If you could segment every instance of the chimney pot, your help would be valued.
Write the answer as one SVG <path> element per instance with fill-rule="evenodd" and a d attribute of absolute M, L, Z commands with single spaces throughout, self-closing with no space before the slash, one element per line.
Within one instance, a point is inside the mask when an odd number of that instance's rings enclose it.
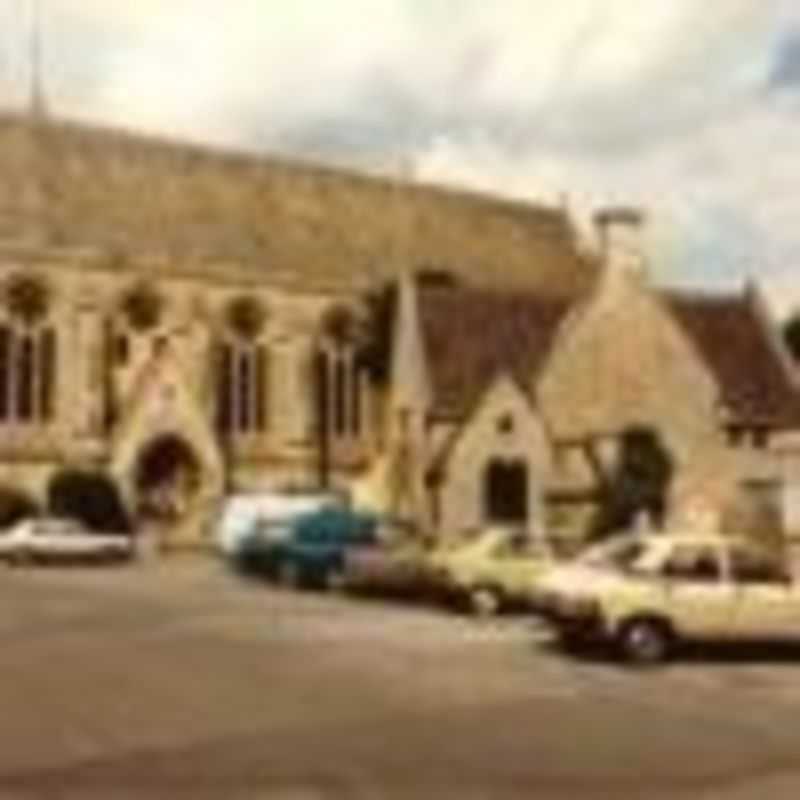
<path fill-rule="evenodd" d="M 626 277 L 643 278 L 645 270 L 642 243 L 642 230 L 645 220 L 645 215 L 640 209 L 626 206 L 604 208 L 595 213 L 594 222 L 599 238 L 604 269 L 609 277 Z"/>

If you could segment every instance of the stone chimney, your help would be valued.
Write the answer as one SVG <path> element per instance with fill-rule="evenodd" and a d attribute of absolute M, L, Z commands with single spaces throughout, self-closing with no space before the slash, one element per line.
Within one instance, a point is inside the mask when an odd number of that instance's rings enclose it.
<path fill-rule="evenodd" d="M 634 207 L 613 207 L 599 210 L 593 217 L 598 236 L 603 267 L 606 277 L 613 280 L 622 278 L 642 280 L 646 277 L 645 261 L 642 243 L 642 232 L 644 224 L 644 213 Z"/>

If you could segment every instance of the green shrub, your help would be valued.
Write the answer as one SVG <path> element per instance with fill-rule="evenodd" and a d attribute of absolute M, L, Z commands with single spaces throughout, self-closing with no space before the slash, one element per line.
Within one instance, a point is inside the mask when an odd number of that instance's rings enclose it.
<path fill-rule="evenodd" d="M 123 503 L 116 485 L 112 479 L 104 473 L 72 469 L 66 469 L 54 474 L 49 483 L 47 493 L 48 512 L 55 516 L 72 518 L 81 521 L 89 530 L 101 532 L 132 533 L 131 519 Z"/>
<path fill-rule="evenodd" d="M 27 517 L 36 516 L 39 512 L 39 506 L 35 499 L 24 491 L 15 487 L 5 486 L 0 488 L 0 528 L 6 528 Z"/>

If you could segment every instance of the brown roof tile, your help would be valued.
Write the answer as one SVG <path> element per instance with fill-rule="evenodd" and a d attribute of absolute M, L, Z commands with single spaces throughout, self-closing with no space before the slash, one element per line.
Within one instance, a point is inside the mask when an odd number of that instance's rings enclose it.
<path fill-rule="evenodd" d="M 499 291 L 460 286 L 455 288 L 423 287 L 419 290 L 420 320 L 434 394 L 434 407 L 438 413 L 462 414 L 476 402 L 480 394 L 498 373 L 506 371 L 518 380 L 521 386 L 529 388 L 550 349 L 556 329 L 570 306 L 570 300 L 525 292 Z"/>
<path fill-rule="evenodd" d="M 507 370 L 525 389 L 530 387 L 550 351 L 557 328 L 574 301 L 533 292 L 489 290 L 459 285 L 450 288 L 423 286 L 419 289 L 420 320 L 433 389 L 435 412 L 460 416 L 468 411 L 497 374 Z M 735 420 L 769 424 L 784 427 L 800 427 L 800 390 L 793 383 L 772 342 L 752 298 L 746 293 L 735 295 L 663 291 L 662 297 L 712 372 L 720 388 L 721 398 Z"/>
<path fill-rule="evenodd" d="M 429 264 L 454 270 L 484 285 L 502 279 L 504 284 L 550 291 L 572 291 L 591 280 L 595 269 L 578 251 L 568 217 L 564 210 L 416 183 L 408 183 L 251 153 L 233 153 L 119 131 L 56 121 L 35 129 L 22 117 L 0 113 L 0 238 L 25 235 L 28 230 L 52 243 L 165 254 L 176 272 L 186 264 L 236 260 L 263 275 L 283 273 L 308 281 L 321 280 L 347 286 L 395 276 L 398 269 Z"/>
<path fill-rule="evenodd" d="M 736 420 L 754 422 L 758 421 L 783 427 L 800 426 L 800 392 L 791 379 L 769 339 L 768 331 L 748 293 L 736 295 L 720 295 L 665 292 L 664 296 L 675 316 L 694 343 L 716 378 L 721 391 L 721 399 Z"/>

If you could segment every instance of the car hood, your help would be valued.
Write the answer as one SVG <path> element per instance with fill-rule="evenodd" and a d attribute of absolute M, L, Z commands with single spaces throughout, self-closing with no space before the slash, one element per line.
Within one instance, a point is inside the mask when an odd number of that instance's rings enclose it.
<path fill-rule="evenodd" d="M 620 582 L 623 576 L 611 569 L 577 564 L 570 564 L 552 567 L 543 575 L 538 583 L 538 590 L 544 593 L 564 593 L 585 592 L 602 589 L 616 585 Z"/>

